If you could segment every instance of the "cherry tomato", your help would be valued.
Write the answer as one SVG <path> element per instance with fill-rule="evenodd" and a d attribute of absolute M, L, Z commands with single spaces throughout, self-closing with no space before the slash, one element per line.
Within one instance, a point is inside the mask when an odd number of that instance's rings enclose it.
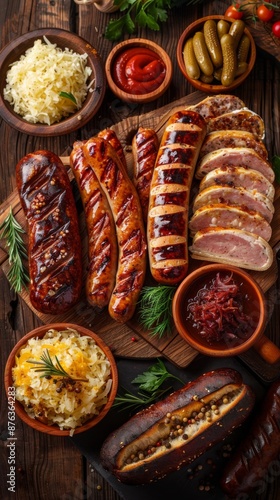
<path fill-rule="evenodd" d="M 264 5 L 260 5 L 257 9 L 257 15 L 260 20 L 264 22 L 268 22 L 273 16 L 274 14 L 274 10 L 272 9 L 270 9 Z"/>
<path fill-rule="evenodd" d="M 280 21 L 275 22 L 272 26 L 272 31 L 275 37 L 280 38 Z"/>
<path fill-rule="evenodd" d="M 243 16 L 243 11 L 239 10 L 240 6 L 239 4 L 234 4 L 236 5 L 231 5 L 226 11 L 224 15 L 227 17 L 229 17 L 235 19 L 241 19 Z"/>

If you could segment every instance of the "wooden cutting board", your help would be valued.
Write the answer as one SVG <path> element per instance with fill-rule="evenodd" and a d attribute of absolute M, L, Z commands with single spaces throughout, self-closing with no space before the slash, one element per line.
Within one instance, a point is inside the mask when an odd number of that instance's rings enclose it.
<path fill-rule="evenodd" d="M 21 298 L 33 311 L 44 324 L 59 322 L 68 322 L 81 325 L 91 329 L 101 336 L 106 343 L 110 346 L 116 356 L 134 358 L 154 358 L 161 355 L 179 367 L 186 367 L 197 356 L 197 352 L 182 340 L 176 330 L 169 336 L 160 340 L 151 336 L 149 332 L 143 330 L 139 324 L 137 310 L 131 321 L 125 325 L 121 325 L 112 320 L 106 310 L 96 311 L 88 305 L 85 296 L 84 289 L 80 300 L 68 313 L 57 315 L 51 315 L 41 314 L 32 307 L 27 290 L 23 290 L 20 294 Z M 127 118 L 113 127 L 123 145 L 130 175 L 132 171 L 132 164 L 131 141 L 140 124 L 144 127 L 151 127 L 156 130 L 160 139 L 167 120 L 176 110 L 196 103 L 205 98 L 205 93 L 195 92 L 170 105 L 153 111 L 139 118 L 138 116 Z M 16 189 L 0 207 L 0 225 L 4 221 L 11 207 L 16 218 L 23 228 L 26 229 L 26 222 Z M 82 206 L 77 187 L 69 170 L 77 203 L 83 248 L 83 255 L 84 269 L 86 269 L 87 257 L 87 237 L 85 221 Z M 251 272 L 265 293 L 272 286 L 276 279 L 277 273 L 276 259 L 273 264 L 267 272 Z M 275 200 L 276 215 L 273 221 L 273 235 L 270 243 L 274 249 L 280 240 L 280 189 L 278 187 Z M 4 246 L 5 242 L 1 242 L 0 255 L 0 265 L 6 275 L 9 269 L 8 255 Z M 190 271 L 203 264 L 203 262 L 190 260 Z M 70 146 L 63 158 L 66 168 L 69 163 L 67 156 L 71 150 Z"/>

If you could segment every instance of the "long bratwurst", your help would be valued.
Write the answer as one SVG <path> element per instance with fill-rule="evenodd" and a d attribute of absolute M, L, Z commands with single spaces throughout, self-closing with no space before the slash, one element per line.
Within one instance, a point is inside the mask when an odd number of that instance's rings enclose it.
<path fill-rule="evenodd" d="M 108 305 L 115 283 L 115 278 L 117 266 L 117 243 L 115 231 L 115 226 L 111 210 L 106 197 L 93 170 L 86 160 L 84 155 L 83 148 L 85 141 L 75 141 L 70 157 L 70 165 L 76 180 L 80 193 L 84 209 L 88 236 L 88 264 L 86 280 L 86 298 L 91 305 L 101 308 Z"/>
<path fill-rule="evenodd" d="M 48 314 L 57 314 L 69 310 L 78 300 L 81 292 L 82 282 L 82 270 L 81 243 L 78 224 L 78 218 L 70 181 L 66 170 L 60 159 L 50 151 L 41 150 L 29 154 L 20 160 L 16 167 L 16 181 L 22 207 L 28 223 L 28 243 L 30 286 L 30 299 L 32 304 L 38 311 Z"/>
<path fill-rule="evenodd" d="M 177 284 L 185 277 L 188 267 L 188 247 L 187 243 L 188 223 L 188 211 L 191 185 L 198 157 L 206 132 L 206 122 L 198 113 L 188 110 L 182 110 L 175 113 L 169 120 L 163 135 L 156 161 L 151 184 L 150 192 L 147 233 L 151 274 L 157 282 L 170 285 Z"/>
<path fill-rule="evenodd" d="M 188 383 L 181 389 L 173 393 L 165 399 L 139 412 L 119 428 L 108 436 L 101 449 L 101 462 L 104 468 L 108 470 L 117 477 L 119 481 L 130 484 L 145 484 L 162 478 L 169 473 L 179 469 L 185 464 L 189 464 L 217 443 L 223 440 L 248 417 L 254 403 L 254 395 L 249 386 L 243 383 L 241 375 L 233 369 L 222 368 L 205 373 L 195 380 Z"/>
<path fill-rule="evenodd" d="M 146 257 L 147 249 L 146 238 L 140 203 L 136 190 L 125 169 L 118 155 L 109 143 L 100 137 L 94 137 L 87 141 L 83 148 L 86 160 L 93 169 L 108 200 L 115 221 L 118 247 L 118 265 L 115 286 L 109 304 L 109 313 L 112 318 L 121 323 L 128 321 L 133 315 L 140 292 L 144 282 L 146 267 Z"/>

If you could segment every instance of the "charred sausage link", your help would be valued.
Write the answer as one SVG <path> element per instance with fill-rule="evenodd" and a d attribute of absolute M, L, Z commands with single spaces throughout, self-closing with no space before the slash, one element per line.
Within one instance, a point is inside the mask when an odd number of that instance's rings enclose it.
<path fill-rule="evenodd" d="M 69 177 L 60 159 L 53 152 L 42 150 L 27 155 L 19 161 L 16 167 L 16 180 L 21 203 L 28 223 L 29 272 L 30 276 L 30 300 L 35 309 L 43 313 L 57 314 L 69 310 L 79 299 L 82 283 L 82 269 L 81 246 L 77 213 Z"/>
<path fill-rule="evenodd" d="M 127 164 L 124 152 L 123 147 L 117 135 L 113 129 L 107 128 L 98 133 L 98 137 L 102 138 L 108 142 L 113 147 L 120 158 L 125 168 L 127 169 Z"/>
<path fill-rule="evenodd" d="M 86 282 L 86 296 L 88 301 L 92 306 L 96 306 L 101 308 L 108 305 L 115 283 L 115 277 L 117 266 L 117 243 L 115 231 L 115 226 L 111 211 L 106 197 L 93 170 L 84 157 L 83 145 L 86 141 L 80 142 L 78 141 L 73 144 L 73 149 L 70 156 L 70 164 L 79 189 L 84 209 L 88 236 L 88 264 Z"/>
<path fill-rule="evenodd" d="M 188 247 L 187 243 L 189 202 L 191 185 L 199 152 L 206 133 L 206 122 L 197 112 L 187 110 L 183 110 L 175 113 L 169 120 L 163 135 L 157 157 L 150 190 L 148 222 L 148 236 L 149 254 L 151 274 L 157 282 L 172 285 L 178 283 L 185 277 L 188 267 Z"/>
<path fill-rule="evenodd" d="M 147 222 L 150 189 L 150 187 L 155 163 L 158 151 L 159 143 L 156 132 L 152 129 L 140 127 L 134 137 L 132 142 L 133 164 L 133 181 L 140 199 L 145 225 Z"/>
<path fill-rule="evenodd" d="M 88 141 L 84 146 L 85 157 L 93 169 L 107 197 L 115 222 L 119 253 L 116 282 L 109 305 L 109 313 L 113 319 L 122 323 L 128 321 L 133 315 L 140 292 L 144 282 L 146 266 L 146 238 L 139 199 L 134 186 L 114 149 L 109 143 L 97 136 Z"/>
<path fill-rule="evenodd" d="M 261 410 L 257 415 L 246 437 L 239 446 L 224 471 L 221 481 L 221 485 L 226 494 L 231 498 L 239 498 L 240 494 L 240 499 L 251 498 L 250 493 L 263 493 L 265 486 L 265 475 L 276 466 L 279 474 L 280 434 L 280 381 L 278 380 L 272 384 L 266 396 Z"/>

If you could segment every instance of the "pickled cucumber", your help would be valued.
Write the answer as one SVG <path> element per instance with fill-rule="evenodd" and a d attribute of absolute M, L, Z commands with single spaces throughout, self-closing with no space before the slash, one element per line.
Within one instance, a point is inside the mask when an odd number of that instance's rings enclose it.
<path fill-rule="evenodd" d="M 206 76 L 209 76 L 213 74 L 214 68 L 207 48 L 204 35 L 203 32 L 196 32 L 193 38 L 193 46 L 196 59 L 201 70 Z"/>
<path fill-rule="evenodd" d="M 188 39 L 184 46 L 183 51 L 183 57 L 186 69 L 186 71 L 190 78 L 195 79 L 199 79 L 200 75 L 200 69 L 195 56 L 193 46 L 193 39 L 191 38 L 189 39 Z"/>

